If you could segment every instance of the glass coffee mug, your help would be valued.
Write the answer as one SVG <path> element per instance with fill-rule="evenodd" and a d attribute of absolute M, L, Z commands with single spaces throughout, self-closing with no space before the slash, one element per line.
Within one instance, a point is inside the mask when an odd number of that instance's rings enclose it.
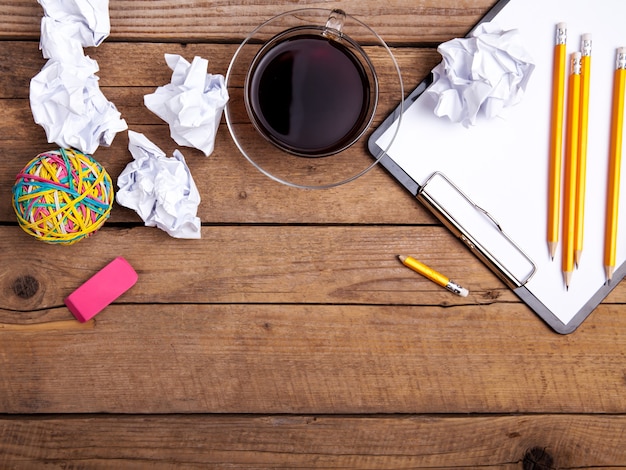
<path fill-rule="evenodd" d="M 391 52 L 383 40 L 368 26 L 340 10 L 300 9 L 275 16 L 255 29 L 244 41 L 233 56 L 226 78 L 230 99 L 225 111 L 226 121 L 234 141 L 243 155 L 260 171 L 272 179 L 290 186 L 313 189 L 333 187 L 354 180 L 372 168 L 384 154 L 372 155 L 367 151 L 366 140 L 374 122 L 381 122 L 403 99 L 403 88 L 399 69 Z M 386 105 L 381 107 L 381 97 L 385 97 Z"/>

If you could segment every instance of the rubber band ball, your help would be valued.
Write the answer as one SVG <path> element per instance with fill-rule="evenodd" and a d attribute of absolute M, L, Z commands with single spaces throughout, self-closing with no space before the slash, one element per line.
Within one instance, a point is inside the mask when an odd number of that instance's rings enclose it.
<path fill-rule="evenodd" d="M 53 244 L 70 245 L 95 233 L 109 217 L 114 198 L 112 181 L 107 172 L 92 156 L 73 149 L 60 149 L 39 154 L 25 166 L 17 176 L 13 189 L 13 197 L 12 202 L 19 224 L 24 231 L 42 241 Z"/>

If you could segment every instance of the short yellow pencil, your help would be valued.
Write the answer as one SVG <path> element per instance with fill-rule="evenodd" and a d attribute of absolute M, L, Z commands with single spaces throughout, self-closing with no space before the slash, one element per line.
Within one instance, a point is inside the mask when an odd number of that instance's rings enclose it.
<path fill-rule="evenodd" d="M 578 144 L 580 92 L 581 52 L 576 52 L 571 55 L 571 71 L 569 76 L 568 91 L 565 164 L 564 185 L 563 235 L 562 258 L 562 269 L 566 287 L 569 287 L 574 265 L 574 255 L 575 249 L 574 242 L 577 187 Z"/>
<path fill-rule="evenodd" d="M 586 182 L 588 127 L 589 104 L 591 61 L 591 51 L 592 47 L 591 34 L 583 34 L 581 41 L 581 66 L 580 91 L 581 95 L 580 102 L 580 117 L 579 122 L 578 145 L 577 189 L 576 202 L 574 244 L 575 248 L 574 259 L 576 265 L 578 268 L 583 249 L 584 229 L 584 214 L 585 204 Z"/>
<path fill-rule="evenodd" d="M 549 162 L 547 239 L 550 256 L 554 258 L 559 238 L 562 154 L 564 102 L 566 65 L 566 43 L 567 27 L 565 23 L 559 23 L 556 27 L 556 35 L 553 56 L 552 89 L 550 129 Z"/>
<path fill-rule="evenodd" d="M 608 180 L 607 193 L 605 232 L 605 241 L 604 262 L 607 282 L 611 280 L 614 272 L 616 260 L 618 217 L 620 173 L 622 150 L 622 139 L 624 119 L 624 100 L 626 80 L 626 48 L 618 48 L 616 58 L 616 67 L 614 77 L 612 105 L 610 135 Z"/>
<path fill-rule="evenodd" d="M 468 296 L 469 292 L 468 289 L 462 287 L 444 275 L 438 272 L 410 256 L 399 255 L 398 257 L 403 264 L 413 270 L 439 285 L 460 296 L 464 297 Z"/>

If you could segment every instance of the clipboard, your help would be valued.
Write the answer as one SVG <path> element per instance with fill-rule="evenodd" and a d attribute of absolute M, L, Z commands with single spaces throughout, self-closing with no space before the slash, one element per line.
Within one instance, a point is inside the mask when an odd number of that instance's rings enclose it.
<path fill-rule="evenodd" d="M 616 270 L 610 283 L 606 283 L 602 255 L 608 157 L 611 94 L 616 48 L 626 45 L 626 34 L 619 22 L 626 17 L 626 2 L 598 0 L 591 7 L 586 0 L 500 0 L 477 24 L 492 21 L 504 30 L 516 29 L 522 35 L 522 42 L 534 60 L 535 68 L 521 103 L 507 109 L 502 117 L 479 119 L 474 127 L 466 128 L 434 114 L 434 104 L 425 92 L 433 79 L 432 74 L 419 84 L 373 133 L 368 142 L 370 154 L 378 156 L 384 153 L 379 162 L 393 177 L 448 228 L 524 302 L 555 331 L 561 334 L 573 333 L 626 275 L 626 187 L 620 191 L 620 213 Z M 555 26 L 564 21 L 568 27 L 567 54 L 579 50 L 581 34 L 591 33 L 593 37 L 585 221 L 585 244 L 580 265 L 575 271 L 569 289 L 565 288 L 561 271 L 560 245 L 554 261 L 550 258 L 546 242 L 548 149 L 552 66 Z"/>

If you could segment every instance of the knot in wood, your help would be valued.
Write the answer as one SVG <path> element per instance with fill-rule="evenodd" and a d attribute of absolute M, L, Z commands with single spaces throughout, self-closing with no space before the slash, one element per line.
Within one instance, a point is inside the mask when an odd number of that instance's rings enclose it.
<path fill-rule="evenodd" d="M 12 285 L 13 292 L 20 298 L 24 299 L 28 299 L 32 297 L 36 294 L 39 289 L 39 283 L 35 277 L 29 275 L 25 275 L 19 277 L 15 279 Z"/>
<path fill-rule="evenodd" d="M 526 451 L 523 460 L 523 470 L 554 470 L 554 460 L 552 456 L 543 448 L 538 447 L 534 447 Z"/>

